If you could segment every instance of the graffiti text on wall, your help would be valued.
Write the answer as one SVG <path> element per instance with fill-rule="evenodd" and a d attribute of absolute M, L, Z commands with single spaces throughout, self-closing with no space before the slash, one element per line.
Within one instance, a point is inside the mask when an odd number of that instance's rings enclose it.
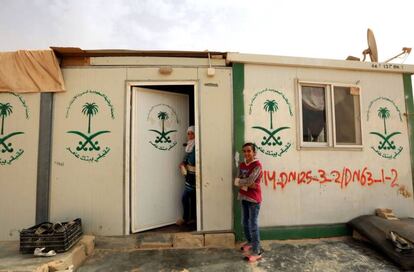
<path fill-rule="evenodd" d="M 278 188 L 284 190 L 287 186 L 295 184 L 299 185 L 320 184 L 328 184 L 330 183 L 340 187 L 342 190 L 352 185 L 359 185 L 363 187 L 368 187 L 380 184 L 385 184 L 393 188 L 395 187 L 399 187 L 398 180 L 398 172 L 395 168 L 387 169 L 380 169 L 377 171 L 373 171 L 366 167 L 359 169 L 352 169 L 345 167 L 341 169 L 326 170 L 324 169 L 299 171 L 284 171 L 280 172 L 268 170 L 263 170 L 263 177 L 262 182 L 268 187 L 272 187 L 275 191 Z"/>
<path fill-rule="evenodd" d="M 290 128 L 291 127 L 282 125 L 277 128 L 274 116 L 282 105 L 286 105 L 290 116 L 293 116 L 291 106 L 286 96 L 281 91 L 270 89 L 265 89 L 255 94 L 252 99 L 249 106 L 249 115 L 251 116 L 256 106 L 258 110 L 264 110 L 269 116 L 268 122 L 252 126 L 256 133 L 258 132 L 261 138 L 255 142 L 256 147 L 263 153 L 275 157 L 280 157 L 289 150 L 292 145 L 292 143 L 287 140 L 283 140 L 282 132 Z"/>
<path fill-rule="evenodd" d="M 17 160 L 23 155 L 24 151 L 22 148 L 16 148 L 16 141 L 15 136 L 25 134 L 21 131 L 11 131 L 7 129 L 7 125 L 13 120 L 12 115 L 19 109 L 18 104 L 24 109 L 26 119 L 29 119 L 29 113 L 27 105 L 23 97 L 17 94 L 13 93 L 5 93 L 5 95 L 10 95 L 15 97 L 12 98 L 19 98 L 17 103 L 10 102 L 14 100 L 10 97 L 2 98 L 0 101 L 0 151 L 0 165 L 8 165 L 12 164 L 12 162 Z"/>
<path fill-rule="evenodd" d="M 79 103 L 79 114 L 86 118 L 87 124 L 87 130 L 71 130 L 66 133 L 77 136 L 77 143 L 76 147 L 66 147 L 66 150 L 75 157 L 83 161 L 94 162 L 98 162 L 103 158 L 107 156 L 111 149 L 107 146 L 103 148 L 101 146 L 103 141 L 98 136 L 109 133 L 109 130 L 97 130 L 92 125 L 93 118 L 101 111 L 100 105 L 105 106 L 109 109 L 112 119 L 114 119 L 114 109 L 108 97 L 101 92 L 88 90 L 77 95 L 72 99 L 67 108 L 66 117 L 68 119 L 72 107 L 81 96 L 86 100 Z M 106 103 L 99 104 L 99 97 L 103 98 Z"/>
<path fill-rule="evenodd" d="M 402 124 L 402 119 L 400 110 L 395 103 L 391 99 L 384 97 L 379 97 L 370 102 L 367 113 L 367 121 L 369 121 L 370 115 L 371 112 L 376 113 L 378 119 L 382 121 L 382 130 L 378 130 L 378 128 L 374 128 L 378 131 L 371 131 L 370 134 L 376 136 L 377 141 L 378 141 L 376 145 L 372 145 L 371 149 L 382 158 L 391 159 L 395 159 L 402 151 L 404 147 L 397 145 L 394 137 L 402 133 L 399 131 L 393 131 L 387 128 L 387 121 L 392 117 L 399 117 L 395 120 L 399 120 Z"/>

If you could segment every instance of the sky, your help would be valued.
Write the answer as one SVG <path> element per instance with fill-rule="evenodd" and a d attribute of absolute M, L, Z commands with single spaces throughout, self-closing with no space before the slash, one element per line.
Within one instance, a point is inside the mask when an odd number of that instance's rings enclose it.
<path fill-rule="evenodd" d="M 258 0 L 254 1 L 238 0 L 175 0 L 171 1 L 151 0 L 113 0 L 109 1 L 91 0 L 0 0 L 0 51 L 12 51 L 22 49 L 46 49 L 50 46 L 77 47 L 84 49 L 108 49 L 221 51 L 318 58 L 343 59 L 350 55 L 362 58 L 362 51 L 367 48 L 367 28 L 371 28 L 375 34 L 379 55 L 379 62 L 384 61 L 401 52 L 402 47 L 414 47 L 414 1 L 408 0 L 379 1 L 363 0 L 336 1 L 332 0 Z M 404 64 L 414 64 L 414 52 L 404 60 Z M 392 62 L 403 63 L 401 58 Z"/>

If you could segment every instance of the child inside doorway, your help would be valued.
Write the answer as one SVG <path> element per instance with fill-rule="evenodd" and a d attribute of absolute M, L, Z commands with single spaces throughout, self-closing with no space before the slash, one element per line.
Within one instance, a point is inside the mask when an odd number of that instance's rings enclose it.
<path fill-rule="evenodd" d="M 185 178 L 185 186 L 184 191 L 182 196 L 183 214 L 183 218 L 177 220 L 176 224 L 180 226 L 185 224 L 190 225 L 196 223 L 196 190 L 195 186 L 196 178 L 196 172 L 195 139 L 195 130 L 194 126 L 190 126 L 187 130 L 187 138 L 188 140 L 185 149 L 186 154 L 181 164 L 180 165 L 180 169 Z"/>

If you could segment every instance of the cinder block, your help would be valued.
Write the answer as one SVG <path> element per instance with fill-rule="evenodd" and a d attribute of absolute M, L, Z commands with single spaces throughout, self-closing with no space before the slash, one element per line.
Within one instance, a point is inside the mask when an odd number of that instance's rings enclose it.
<path fill-rule="evenodd" d="M 200 248 L 204 246 L 204 235 L 200 234 L 193 234 L 195 235 L 188 233 L 177 233 L 173 235 L 173 247 L 176 248 Z"/>
<path fill-rule="evenodd" d="M 222 233 L 220 234 L 205 234 L 205 246 L 207 247 L 226 248 L 234 248 L 235 246 L 235 237 L 233 233 Z"/>
<path fill-rule="evenodd" d="M 95 239 L 95 246 L 98 247 L 103 250 L 127 250 L 136 249 L 139 245 L 139 240 L 136 236 L 130 235 L 128 236 L 111 237 L 101 236 L 96 236 Z"/>
<path fill-rule="evenodd" d="M 89 235 L 84 235 L 79 242 L 79 244 L 81 244 L 85 246 L 86 255 L 89 256 L 90 256 L 93 254 L 95 246 L 95 236 Z"/>
<path fill-rule="evenodd" d="M 54 272 L 59 271 L 66 270 L 67 266 L 68 268 L 69 266 L 65 261 L 61 260 L 58 260 L 50 262 L 47 264 L 49 269 L 48 271 L 50 272 Z"/>
<path fill-rule="evenodd" d="M 49 272 L 61 271 L 65 270 L 72 265 L 76 269 L 86 260 L 88 256 L 92 255 L 94 251 L 95 241 L 95 237 L 90 235 L 84 235 L 81 239 L 72 249 L 65 253 L 61 255 L 60 259 L 47 263 L 48 269 L 49 267 Z"/>
<path fill-rule="evenodd" d="M 171 248 L 172 246 L 172 235 L 170 234 L 160 234 L 156 233 L 158 234 L 152 234 L 141 236 L 138 239 L 139 248 Z"/>
<path fill-rule="evenodd" d="M 50 272 L 65 270 L 72 265 L 73 265 L 74 270 L 75 270 L 80 267 L 87 258 L 86 253 L 86 247 L 82 244 L 78 244 L 75 246 L 69 251 L 67 255 L 62 258 L 62 259 L 54 261 L 48 263 L 49 271 Z"/>
<path fill-rule="evenodd" d="M 74 267 L 74 269 L 76 269 L 87 259 L 86 252 L 86 247 L 83 245 L 77 245 L 74 249 L 71 255 L 71 263 Z"/>
<path fill-rule="evenodd" d="M 48 265 L 46 264 L 44 264 L 40 266 L 33 270 L 33 272 L 48 272 L 50 271 Z M 23 271 L 19 269 L 18 271 Z M 10 270 L 6 270 L 4 271 L 8 271 Z M 11 270 L 9 271 L 13 271 L 15 270 Z M 3 271 L 2 269 L 1 271 Z"/>

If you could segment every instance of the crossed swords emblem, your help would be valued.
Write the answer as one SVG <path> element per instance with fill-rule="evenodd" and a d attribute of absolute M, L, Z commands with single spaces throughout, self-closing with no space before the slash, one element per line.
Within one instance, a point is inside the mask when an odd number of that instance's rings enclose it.
<path fill-rule="evenodd" d="M 79 131 L 69 131 L 66 133 L 70 133 L 75 134 L 80 136 L 84 141 L 79 141 L 79 145 L 76 148 L 77 151 L 82 151 L 80 150 L 88 151 L 86 150 L 92 151 L 94 150 L 99 151 L 100 149 L 99 142 L 97 141 L 93 141 L 93 139 L 102 134 L 108 133 L 111 132 L 106 130 L 104 131 L 99 131 L 90 135 L 87 135 Z"/>
<path fill-rule="evenodd" d="M 273 131 L 271 131 L 265 128 L 259 126 L 255 126 L 251 128 L 262 130 L 260 131 L 262 131 L 266 133 L 267 134 L 263 137 L 263 141 L 260 143 L 263 145 L 270 145 L 268 146 L 274 145 L 272 146 L 278 145 L 282 145 L 281 137 L 277 136 L 277 133 L 283 130 L 291 128 L 289 127 L 282 127 L 278 128 Z"/>
<path fill-rule="evenodd" d="M 377 147 L 381 150 L 382 149 L 387 150 L 392 149 L 393 151 L 396 147 L 393 140 L 392 142 L 391 139 L 391 138 L 396 135 L 401 134 L 401 132 L 395 132 L 388 135 L 382 135 L 381 133 L 375 132 L 371 132 L 369 133 L 375 135 L 379 136 L 382 141 L 379 142 L 379 146 Z"/>
<path fill-rule="evenodd" d="M 2 152 L 2 153 L 9 152 L 11 152 L 10 153 L 14 151 L 13 147 L 11 142 L 6 142 L 6 140 L 10 139 L 12 137 L 20 134 L 24 134 L 24 132 L 14 132 L 7 135 L 2 138 L 0 138 L 0 145 L 3 147 Z"/>
<path fill-rule="evenodd" d="M 168 136 L 167 135 L 173 132 L 175 132 L 178 130 L 172 130 L 164 132 L 163 130 L 162 132 L 152 129 L 148 130 L 151 131 L 152 131 L 158 134 L 160 136 L 156 136 L 155 143 L 171 143 L 171 138 Z"/>

